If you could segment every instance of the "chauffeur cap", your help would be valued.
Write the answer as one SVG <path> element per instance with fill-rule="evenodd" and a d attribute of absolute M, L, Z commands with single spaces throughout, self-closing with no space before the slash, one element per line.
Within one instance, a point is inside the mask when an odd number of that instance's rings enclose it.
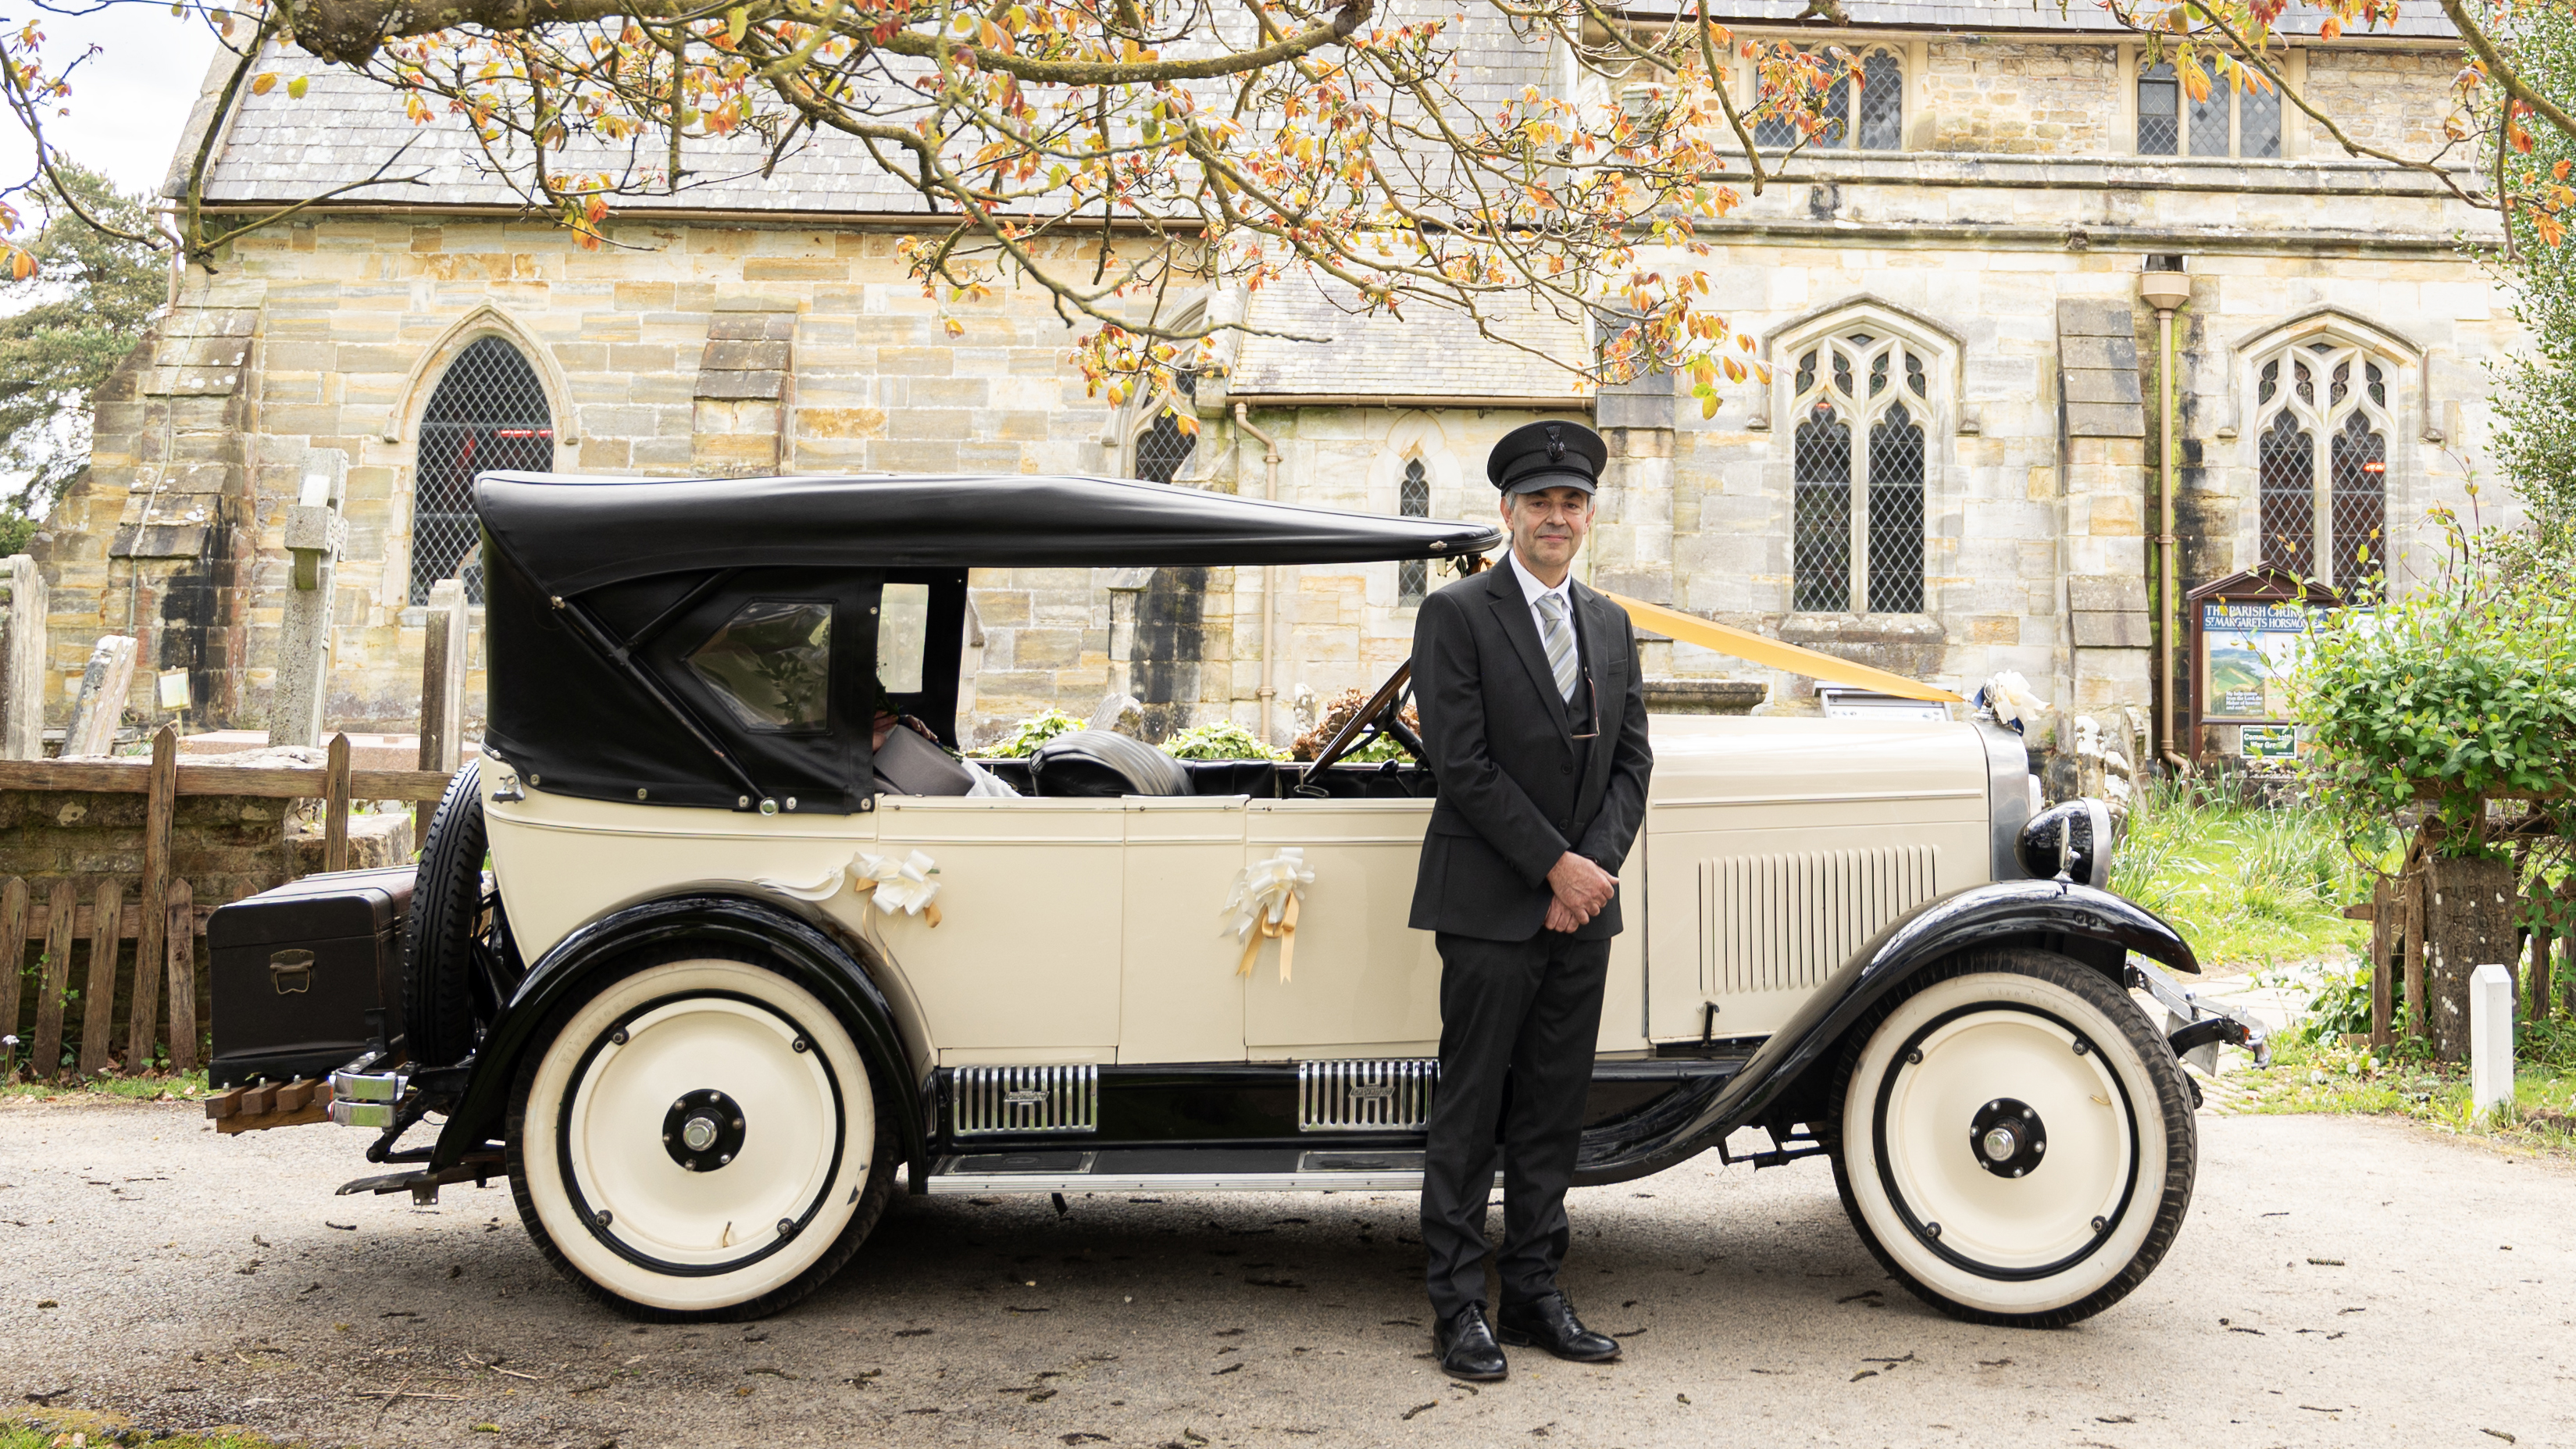
<path fill-rule="evenodd" d="M 1575 487 L 1588 494 L 1596 491 L 1598 478 L 1608 456 L 1605 443 L 1593 429 L 1577 421 L 1549 421 L 1526 424 L 1505 435 L 1492 450 L 1487 465 L 1489 480 L 1505 494 L 1537 492 L 1555 486 Z"/>

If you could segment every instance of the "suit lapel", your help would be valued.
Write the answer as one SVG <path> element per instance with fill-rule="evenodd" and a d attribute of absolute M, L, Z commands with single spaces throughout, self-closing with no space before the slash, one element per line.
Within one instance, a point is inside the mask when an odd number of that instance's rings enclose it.
<path fill-rule="evenodd" d="M 1588 587 L 1575 581 L 1568 590 L 1576 600 L 1575 611 L 1585 663 L 1590 675 L 1590 701 L 1596 731 L 1604 738 L 1596 740 L 1587 775 L 1605 778 L 1615 751 L 1605 743 L 1615 739 L 1626 697 L 1626 670 L 1633 666 L 1633 652 L 1616 631 L 1628 621 L 1625 614 Z M 1623 647 L 1612 648 L 1614 641 Z"/>
<path fill-rule="evenodd" d="M 1539 704 L 1557 726 L 1557 732 L 1571 751 L 1570 733 L 1565 724 L 1565 705 L 1554 687 L 1554 674 L 1549 668 L 1533 615 L 1513 564 L 1506 562 L 1487 572 L 1493 581 L 1488 587 L 1488 603 L 1523 664 Z"/>

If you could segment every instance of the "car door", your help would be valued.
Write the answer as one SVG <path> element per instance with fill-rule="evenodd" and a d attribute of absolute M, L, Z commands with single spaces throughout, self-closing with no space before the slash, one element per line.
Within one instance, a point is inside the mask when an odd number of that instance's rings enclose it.
<path fill-rule="evenodd" d="M 1280 980 L 1278 943 L 1266 944 L 1255 962 L 1243 996 L 1244 1041 L 1251 1059 L 1428 1056 L 1438 1052 L 1440 965 L 1432 934 L 1407 927 L 1421 844 L 1434 802 L 1411 799 L 1250 800 L 1242 866 L 1272 858 L 1284 847 L 1300 847 L 1314 876 L 1301 904 L 1291 979 Z"/>
<path fill-rule="evenodd" d="M 900 858 L 918 850 L 936 866 L 941 920 L 935 928 L 926 917 L 871 911 L 877 933 L 919 1002 L 942 1066 L 983 1063 L 1106 1063 L 1116 1061 L 1121 1019 L 1127 807 L 1118 799 L 879 796 L 876 813 L 880 852 Z"/>

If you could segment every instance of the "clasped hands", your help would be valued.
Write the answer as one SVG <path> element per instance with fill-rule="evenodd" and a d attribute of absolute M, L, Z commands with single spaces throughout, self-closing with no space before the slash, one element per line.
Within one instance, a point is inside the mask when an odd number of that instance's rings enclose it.
<path fill-rule="evenodd" d="M 1547 880 L 1553 894 L 1546 913 L 1545 928 L 1551 931 L 1570 933 L 1591 921 L 1611 901 L 1618 879 L 1588 858 L 1568 850 L 1548 872 Z"/>

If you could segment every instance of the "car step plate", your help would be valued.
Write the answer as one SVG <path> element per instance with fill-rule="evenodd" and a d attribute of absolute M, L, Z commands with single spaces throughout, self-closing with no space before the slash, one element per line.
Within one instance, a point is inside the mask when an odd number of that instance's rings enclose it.
<path fill-rule="evenodd" d="M 1120 1191 L 1334 1191 L 1419 1192 L 1424 1154 L 1420 1150 L 1282 1149 L 1126 1149 L 962 1154 L 943 1158 L 925 1186 L 932 1195 Z"/>

